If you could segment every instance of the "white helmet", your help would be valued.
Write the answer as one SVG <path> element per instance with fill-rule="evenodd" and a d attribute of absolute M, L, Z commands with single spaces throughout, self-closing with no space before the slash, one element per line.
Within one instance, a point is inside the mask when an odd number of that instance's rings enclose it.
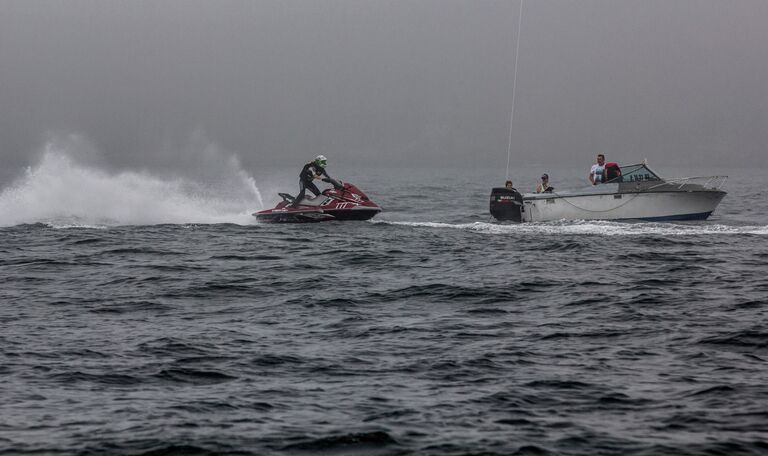
<path fill-rule="evenodd" d="M 315 157 L 314 163 L 324 168 L 326 167 L 327 163 L 327 158 L 323 155 L 319 155 Z"/>

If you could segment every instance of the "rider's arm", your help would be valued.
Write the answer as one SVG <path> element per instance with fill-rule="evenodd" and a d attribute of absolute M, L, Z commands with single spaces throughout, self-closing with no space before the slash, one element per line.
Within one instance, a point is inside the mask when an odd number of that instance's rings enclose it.
<path fill-rule="evenodd" d="M 314 173 L 312 169 L 311 168 L 311 164 L 307 163 L 309 164 L 304 165 L 301 172 L 301 178 L 305 180 L 308 179 L 314 179 Z"/>

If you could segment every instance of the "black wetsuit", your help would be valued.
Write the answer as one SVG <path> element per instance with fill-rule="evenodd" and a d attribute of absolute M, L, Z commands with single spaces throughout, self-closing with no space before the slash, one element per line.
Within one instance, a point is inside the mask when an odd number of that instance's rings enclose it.
<path fill-rule="evenodd" d="M 299 181 L 300 191 L 293 203 L 294 205 L 299 204 L 301 200 L 305 197 L 306 191 L 308 188 L 316 197 L 321 193 L 313 182 L 315 175 L 321 175 L 330 179 L 325 169 L 313 162 L 310 162 L 305 165 L 301 171 Z"/>

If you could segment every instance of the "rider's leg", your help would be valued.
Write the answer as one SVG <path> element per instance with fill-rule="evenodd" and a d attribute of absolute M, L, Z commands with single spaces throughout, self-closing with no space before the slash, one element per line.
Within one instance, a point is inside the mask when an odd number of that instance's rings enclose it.
<path fill-rule="evenodd" d="M 290 207 L 294 207 L 298 206 L 300 202 L 305 196 L 307 187 L 306 187 L 305 183 L 301 180 L 300 181 L 300 190 Z"/>

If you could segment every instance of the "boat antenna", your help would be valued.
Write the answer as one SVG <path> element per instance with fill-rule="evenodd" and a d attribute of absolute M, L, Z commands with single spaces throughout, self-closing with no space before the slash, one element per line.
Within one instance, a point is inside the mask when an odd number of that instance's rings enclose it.
<path fill-rule="evenodd" d="M 517 67 L 520 45 L 520 41 L 522 21 L 523 7 L 524 0 L 520 0 L 519 20 L 517 32 L 516 49 L 515 53 L 513 82 L 512 95 L 508 141 L 508 153 L 506 171 L 506 180 L 509 180 L 509 170 L 511 154 L 512 135 L 514 114 L 517 73 Z"/>

